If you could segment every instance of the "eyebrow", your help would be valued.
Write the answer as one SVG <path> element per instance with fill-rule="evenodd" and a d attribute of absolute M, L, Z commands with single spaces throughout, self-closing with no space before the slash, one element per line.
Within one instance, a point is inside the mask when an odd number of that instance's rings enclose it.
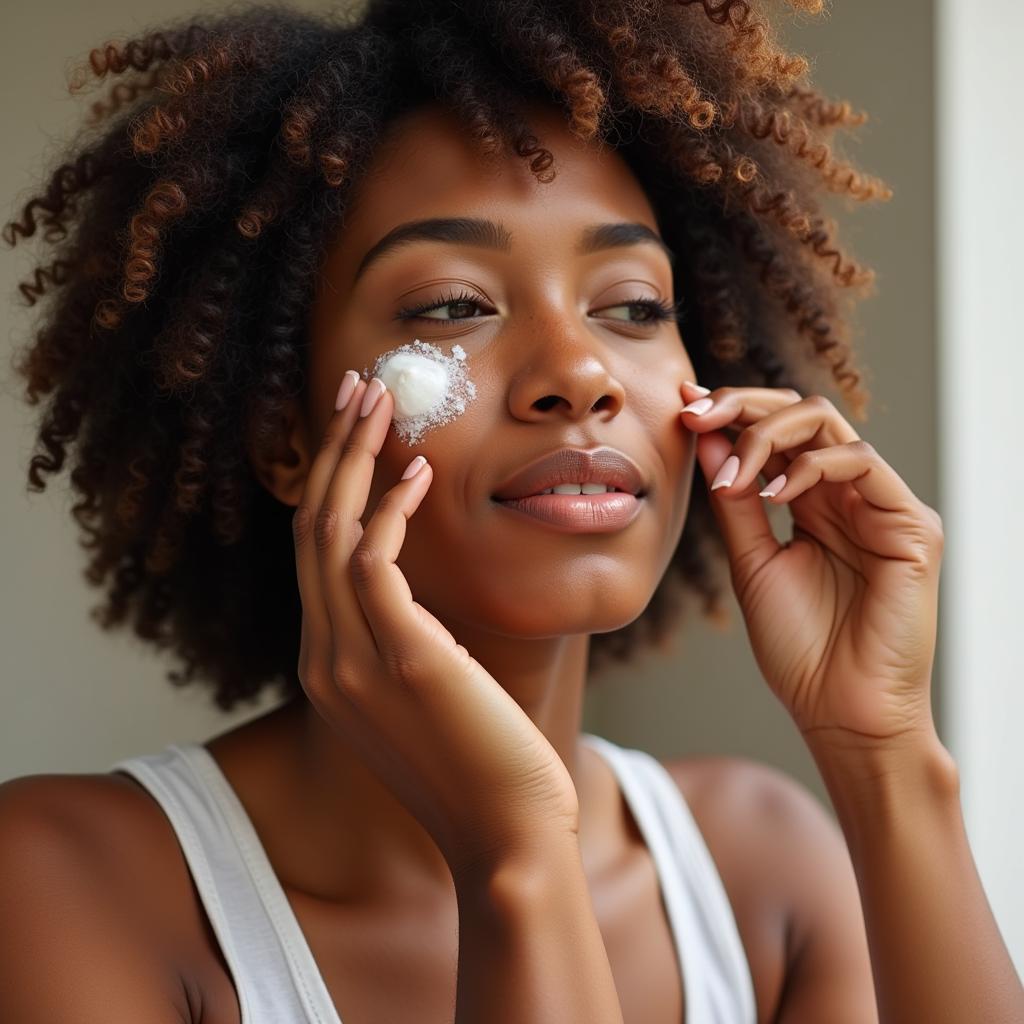
<path fill-rule="evenodd" d="M 361 261 L 353 279 L 353 286 L 372 264 L 386 255 L 410 243 L 421 241 L 429 241 L 469 245 L 505 252 L 511 252 L 512 234 L 501 224 L 487 219 L 447 217 L 425 219 L 403 223 L 392 229 L 370 248 Z M 671 266 L 675 268 L 675 255 L 658 234 L 645 224 L 638 222 L 615 222 L 591 225 L 582 232 L 576 248 L 577 255 L 585 255 L 606 249 L 644 244 L 654 244 L 668 259 Z"/>

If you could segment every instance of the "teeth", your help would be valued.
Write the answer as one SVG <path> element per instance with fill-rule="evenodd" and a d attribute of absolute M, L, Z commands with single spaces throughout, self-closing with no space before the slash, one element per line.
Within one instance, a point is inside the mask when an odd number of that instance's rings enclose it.
<path fill-rule="evenodd" d="M 541 494 L 553 494 L 551 493 L 572 495 L 583 494 L 597 494 L 615 491 L 614 487 L 608 485 L 597 483 L 565 483 L 541 492 Z"/>

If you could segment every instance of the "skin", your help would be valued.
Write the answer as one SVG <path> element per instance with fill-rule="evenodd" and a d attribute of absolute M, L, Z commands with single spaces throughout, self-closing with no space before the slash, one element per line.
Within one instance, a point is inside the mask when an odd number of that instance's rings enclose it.
<path fill-rule="evenodd" d="M 353 201 L 353 212 L 326 262 L 311 319 L 311 392 L 307 408 L 295 408 L 284 457 L 258 467 L 259 478 L 280 501 L 297 507 L 346 369 L 371 366 L 378 355 L 418 336 L 445 349 L 461 343 L 478 393 L 463 415 L 410 446 L 389 430 L 376 457 L 362 526 L 416 453 L 427 457 L 434 481 L 408 526 L 398 563 L 416 600 L 435 615 L 539 728 L 580 791 L 580 730 L 589 634 L 620 628 L 642 612 L 667 565 L 683 529 L 695 454 L 695 437 L 679 423 L 680 384 L 694 373 L 676 324 L 629 324 L 625 299 L 673 297 L 670 261 L 650 243 L 578 257 L 573 251 L 579 231 L 594 222 L 639 221 L 658 231 L 652 207 L 622 160 L 574 140 L 557 112 L 537 110 L 538 126 L 557 151 L 563 172 L 549 185 L 539 185 L 520 160 L 503 161 L 495 174 L 481 175 L 479 159 L 451 115 L 430 107 L 397 123 Z M 307 880 L 312 888 L 394 892 L 415 881 L 446 886 L 451 872 L 435 843 L 366 767 L 359 753 L 339 740 L 312 702 L 281 721 L 305 753 L 292 769 L 294 792 L 324 794 L 308 811 L 302 829 L 318 837 Z M 639 520 L 618 534 L 568 536 L 519 522 L 489 496 L 520 464 L 562 443 L 589 447 L 607 442 L 629 453 L 648 473 L 650 494 Z M 415 242 L 374 264 L 351 286 L 362 255 L 389 229 L 408 220 L 454 214 L 501 221 L 515 238 L 510 253 L 430 242 Z M 453 288 L 480 292 L 486 306 L 429 311 L 425 320 L 395 321 L 396 308 L 429 301 Z M 592 853 L 582 793 L 579 819 L 584 858 Z M 441 324 L 453 312 L 466 323 Z M 457 579 L 445 567 L 460 565 Z"/>
<path fill-rule="evenodd" d="M 975 873 L 959 812 L 955 768 L 934 731 L 929 702 L 942 523 L 824 398 L 781 389 L 719 388 L 701 400 L 677 325 L 628 326 L 622 304 L 641 295 L 674 299 L 668 258 L 653 244 L 580 256 L 572 248 L 580 229 L 595 222 L 636 221 L 658 230 L 651 206 L 621 159 L 575 141 L 558 111 L 534 110 L 538 135 L 556 154 L 560 177 L 539 186 L 516 158 L 483 169 L 456 121 L 429 106 L 393 125 L 329 254 L 310 319 L 310 395 L 288 411 L 278 452 L 252 456 L 259 480 L 296 515 L 296 560 L 304 614 L 299 666 L 305 697 L 206 743 L 251 817 L 342 1015 L 364 1019 L 484 1019 L 497 1004 L 514 1019 L 679 1022 L 685 1001 L 651 861 L 606 764 L 579 741 L 589 635 L 630 623 L 646 606 L 682 533 L 694 460 L 699 459 L 729 556 L 732 580 L 764 679 L 795 720 L 829 788 L 843 833 L 812 798 L 780 773 L 733 758 L 666 762 L 706 839 L 734 910 L 764 1023 L 1017 1019 L 1024 997 Z M 0 788 L 0 879 L 0 915 L 18 941 L 0 946 L 0 984 L 13 1020 L 42 1021 L 76 1015 L 109 1021 L 110 978 L 127 1019 L 238 1021 L 236 996 L 167 820 L 135 782 L 112 776 L 26 778 Z M 518 465 L 558 445 L 621 447 L 645 469 L 649 494 L 639 519 L 618 534 L 568 536 L 512 519 L 488 497 Z M 478 396 L 463 415 L 410 448 L 390 430 L 391 395 L 358 420 L 365 385 L 339 413 L 333 406 L 343 374 L 414 338 L 465 348 Z M 514 237 L 509 253 L 418 241 L 353 278 L 363 254 L 397 223 L 451 214 L 500 220 Z M 460 898 L 510 862 L 517 880 L 533 873 L 549 900 L 518 899 L 515 887 L 503 889 L 502 911 L 465 930 Z M 466 323 L 396 322 L 396 307 L 431 300 L 450 285 L 482 293 Z M 768 527 L 763 501 L 790 506 L 794 539 L 780 544 Z M 416 452 L 429 466 L 407 482 L 399 477 Z M 26 984 L 46 965 L 47 991 Z M 134 1012 L 161 1004 L 175 1015 Z M 758 493 L 783 473 L 773 497 Z"/>

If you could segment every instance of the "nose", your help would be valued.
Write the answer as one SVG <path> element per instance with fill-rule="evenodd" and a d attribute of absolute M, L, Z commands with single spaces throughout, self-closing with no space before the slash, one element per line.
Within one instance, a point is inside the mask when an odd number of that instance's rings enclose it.
<path fill-rule="evenodd" d="M 593 412 L 601 413 L 601 419 L 612 419 L 623 409 L 625 388 L 613 373 L 608 362 L 609 353 L 572 313 L 561 311 L 548 316 L 531 318 L 525 329 L 531 333 L 528 339 L 509 339 L 508 351 L 518 354 L 518 366 L 512 369 L 508 398 L 510 413 L 523 421 L 540 420 L 557 416 L 573 422 L 583 419 Z"/>

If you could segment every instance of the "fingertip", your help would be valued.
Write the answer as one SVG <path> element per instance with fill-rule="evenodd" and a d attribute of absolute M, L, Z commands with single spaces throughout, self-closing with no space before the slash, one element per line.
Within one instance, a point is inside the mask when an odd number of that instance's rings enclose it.
<path fill-rule="evenodd" d="M 708 398 L 700 398 L 684 406 L 680 413 L 690 413 L 698 418 L 704 415 L 714 407 L 714 403 L 712 399 Z"/>
<path fill-rule="evenodd" d="M 359 381 L 359 376 L 355 370 L 348 370 L 343 376 L 335 401 L 335 411 L 339 412 L 343 410 L 351 400 L 356 390 L 357 385 Z"/>
<path fill-rule="evenodd" d="M 407 480 L 419 475 L 420 471 L 428 464 L 425 456 L 421 455 L 417 455 L 409 464 L 404 471 L 400 480 Z"/>

